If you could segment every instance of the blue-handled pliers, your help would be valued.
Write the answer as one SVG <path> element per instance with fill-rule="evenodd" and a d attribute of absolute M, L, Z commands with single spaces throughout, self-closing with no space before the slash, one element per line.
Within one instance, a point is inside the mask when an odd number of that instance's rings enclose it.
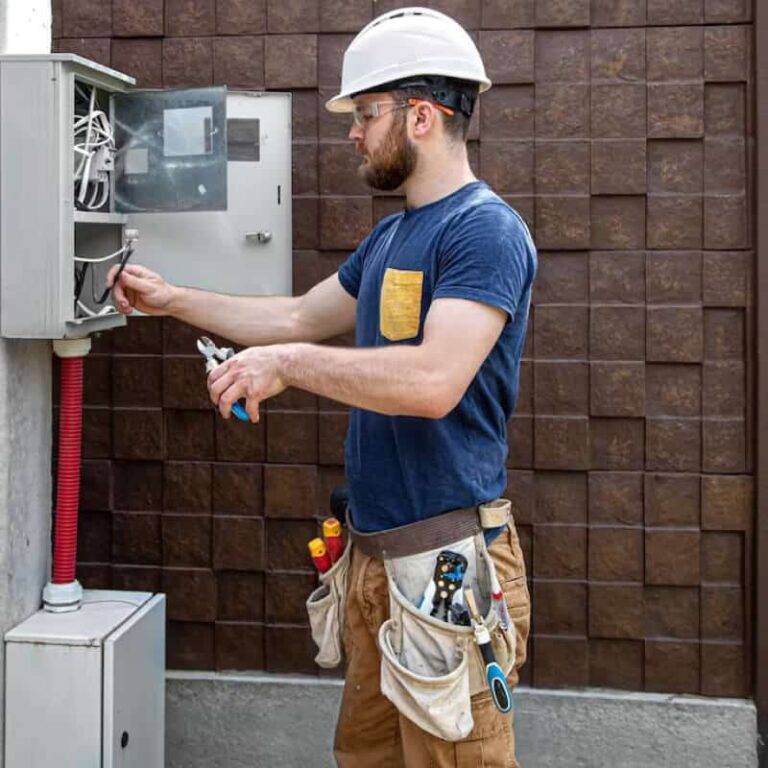
<path fill-rule="evenodd" d="M 208 374 L 226 360 L 230 358 L 235 354 L 232 348 L 218 348 L 211 339 L 206 336 L 201 336 L 197 341 L 197 349 L 206 358 L 205 369 Z M 242 402 L 237 402 L 232 407 L 232 411 L 239 420 L 246 421 L 251 421 Z"/>

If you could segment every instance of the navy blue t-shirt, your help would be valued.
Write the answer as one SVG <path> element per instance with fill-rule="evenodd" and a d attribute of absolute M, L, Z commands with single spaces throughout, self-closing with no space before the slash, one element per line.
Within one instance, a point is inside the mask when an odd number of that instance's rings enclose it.
<path fill-rule="evenodd" d="M 441 298 L 469 299 L 502 308 L 509 316 L 502 333 L 457 406 L 442 419 L 386 415 L 353 407 L 345 447 L 352 521 L 357 529 L 366 532 L 384 530 L 497 498 L 506 489 L 506 424 L 513 411 L 518 393 L 520 359 L 525 337 L 532 284 L 536 269 L 536 250 L 524 221 L 482 181 L 475 181 L 438 201 L 382 219 L 337 273 L 344 289 L 356 299 L 356 345 L 362 347 L 421 343 L 425 318 L 433 300 Z"/>

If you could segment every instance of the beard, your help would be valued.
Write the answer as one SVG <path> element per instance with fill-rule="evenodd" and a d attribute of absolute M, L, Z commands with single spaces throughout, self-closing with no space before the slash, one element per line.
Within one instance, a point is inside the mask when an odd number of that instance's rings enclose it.
<path fill-rule="evenodd" d="M 417 152 L 415 147 L 408 139 L 406 129 L 406 122 L 403 117 L 395 122 L 380 146 L 374 153 L 368 155 L 368 163 L 364 164 L 358 169 L 358 173 L 367 185 L 375 189 L 385 191 L 393 191 L 400 187 L 414 171 L 417 159 Z"/>

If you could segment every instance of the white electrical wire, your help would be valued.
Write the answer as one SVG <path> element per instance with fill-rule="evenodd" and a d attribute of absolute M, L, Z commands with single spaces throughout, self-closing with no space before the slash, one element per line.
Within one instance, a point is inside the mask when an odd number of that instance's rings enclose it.
<path fill-rule="evenodd" d="M 74 149 L 76 160 L 74 178 L 76 190 L 76 203 L 79 208 L 90 210 L 98 210 L 108 201 L 110 182 L 110 170 L 115 152 L 114 130 L 105 112 L 96 107 L 96 88 L 91 86 L 89 94 L 81 84 L 76 83 L 76 89 L 82 98 L 88 102 L 88 114 L 74 116 Z"/>
<path fill-rule="evenodd" d="M 74 257 L 74 262 L 91 263 L 99 263 L 104 262 L 124 254 L 128 247 L 127 245 L 114 252 L 106 256 L 93 258 Z"/>
<path fill-rule="evenodd" d="M 83 312 L 89 317 L 97 317 L 117 313 L 118 310 L 113 305 L 106 305 L 98 312 L 92 310 L 80 300 L 78 299 L 76 303 L 79 308 Z"/>

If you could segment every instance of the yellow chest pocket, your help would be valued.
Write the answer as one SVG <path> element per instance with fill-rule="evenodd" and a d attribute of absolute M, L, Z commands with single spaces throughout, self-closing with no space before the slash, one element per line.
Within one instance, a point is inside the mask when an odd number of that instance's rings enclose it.
<path fill-rule="evenodd" d="M 385 273 L 382 285 L 380 299 L 380 332 L 389 341 L 398 341 L 416 337 L 419 333 L 423 282 L 423 272 L 388 268 Z"/>

